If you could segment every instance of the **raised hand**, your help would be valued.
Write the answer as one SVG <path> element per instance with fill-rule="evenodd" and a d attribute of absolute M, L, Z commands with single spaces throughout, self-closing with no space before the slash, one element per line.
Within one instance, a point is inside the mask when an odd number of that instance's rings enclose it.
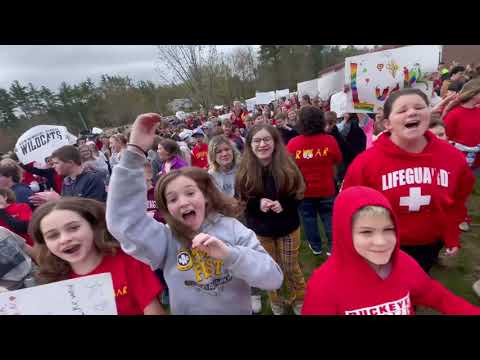
<path fill-rule="evenodd" d="M 145 151 L 149 149 L 152 145 L 156 130 L 161 120 L 161 115 L 154 113 L 146 113 L 138 116 L 132 126 L 129 142 L 140 147 Z"/>
<path fill-rule="evenodd" d="M 199 233 L 201 234 L 196 235 L 192 241 L 192 249 L 197 249 L 204 252 L 209 256 L 218 259 L 222 260 L 226 259 L 230 252 L 228 246 L 222 241 L 213 236 L 203 233 Z"/>

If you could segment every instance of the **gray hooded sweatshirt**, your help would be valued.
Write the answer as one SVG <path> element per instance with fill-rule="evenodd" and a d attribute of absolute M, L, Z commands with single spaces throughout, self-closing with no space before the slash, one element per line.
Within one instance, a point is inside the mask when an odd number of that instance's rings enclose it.
<path fill-rule="evenodd" d="M 119 242 L 126 253 L 151 266 L 153 270 L 162 269 L 168 287 L 172 314 L 251 314 L 250 286 L 273 291 L 281 287 L 283 276 L 281 269 L 260 244 L 254 232 L 244 226 L 236 219 L 218 214 L 210 214 L 201 227 L 200 232 L 207 233 L 225 242 L 230 249 L 230 255 L 224 260 L 215 259 L 199 251 L 186 248 L 177 241 L 170 228 L 148 216 L 146 211 L 147 207 L 146 186 L 143 175 L 144 156 L 126 150 L 119 163 L 113 170 L 110 184 L 106 216 L 108 229 Z"/>
<path fill-rule="evenodd" d="M 216 184 L 220 191 L 229 196 L 233 197 L 235 193 L 235 182 L 236 172 L 239 170 L 237 165 L 230 170 L 226 172 L 219 170 L 218 171 L 210 170 L 208 171 L 210 175 L 214 178 Z"/>

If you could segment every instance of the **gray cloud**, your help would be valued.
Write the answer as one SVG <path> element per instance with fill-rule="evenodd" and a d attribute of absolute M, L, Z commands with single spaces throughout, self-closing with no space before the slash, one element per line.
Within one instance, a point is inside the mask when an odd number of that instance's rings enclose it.
<path fill-rule="evenodd" d="M 62 81 L 72 84 L 80 83 L 88 77 L 97 82 L 102 74 L 130 76 L 134 81 L 149 80 L 159 84 L 159 78 L 155 71 L 156 55 L 156 47 L 152 45 L 0 45 L 0 87 L 7 89 L 15 79 L 24 84 L 31 83 L 38 87 L 43 85 L 53 90 L 57 90 Z M 218 46 L 221 51 L 229 51 L 237 45 Z"/>

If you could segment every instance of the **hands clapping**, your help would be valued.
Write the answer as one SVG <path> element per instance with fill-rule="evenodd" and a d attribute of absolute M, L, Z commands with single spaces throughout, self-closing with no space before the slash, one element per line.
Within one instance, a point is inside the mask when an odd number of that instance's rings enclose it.
<path fill-rule="evenodd" d="M 260 209 L 262 212 L 266 212 L 270 210 L 274 211 L 275 213 L 279 213 L 283 211 L 283 209 L 279 201 L 274 201 L 266 198 L 262 198 L 260 202 Z"/>

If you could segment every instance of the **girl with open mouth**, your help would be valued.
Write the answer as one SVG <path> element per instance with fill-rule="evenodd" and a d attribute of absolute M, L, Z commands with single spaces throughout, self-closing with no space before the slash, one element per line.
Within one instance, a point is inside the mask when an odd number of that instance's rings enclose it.
<path fill-rule="evenodd" d="M 256 287 L 268 290 L 279 289 L 284 278 L 281 269 L 260 244 L 254 232 L 247 228 L 233 217 L 239 214 L 239 207 L 236 200 L 221 193 L 216 186 L 212 177 L 203 169 L 191 167 L 171 171 L 160 179 L 156 186 L 156 202 L 168 225 L 158 223 L 146 214 L 146 186 L 142 176 L 145 152 L 152 144 L 156 129 L 161 119 L 159 114 L 150 113 L 138 116 L 133 125 L 129 144 L 126 152 L 112 174 L 110 191 L 107 203 L 107 223 L 109 231 L 119 240 L 124 251 L 149 265 L 153 269 L 162 269 L 168 287 L 172 314 L 251 314 L 250 287 Z"/>
<path fill-rule="evenodd" d="M 39 268 L 38 277 L 39 283 L 48 283 L 102 273 L 110 273 L 112 278 L 118 315 L 165 315 L 157 297 L 162 293 L 163 288 L 153 271 L 146 265 L 126 254 L 120 249 L 117 241 L 113 239 L 106 229 L 105 218 L 105 208 L 103 204 L 92 199 L 67 197 L 59 200 L 49 202 L 41 206 L 34 212 L 30 225 L 30 233 L 38 247 L 38 262 Z"/>
<path fill-rule="evenodd" d="M 465 200 L 472 191 L 475 180 L 462 153 L 447 142 L 439 139 L 428 130 L 431 114 L 428 97 L 421 90 L 408 88 L 392 93 L 384 104 L 384 124 L 386 131 L 380 135 L 372 147 L 358 156 L 350 166 L 343 183 L 343 188 L 359 185 L 370 187 L 380 191 L 388 198 L 398 219 L 400 234 L 399 238 L 401 249 L 413 257 L 420 265 L 428 273 L 437 260 L 440 251 L 445 245 L 447 255 L 453 256 L 458 253 L 460 233 L 458 226 L 465 212 Z"/>

